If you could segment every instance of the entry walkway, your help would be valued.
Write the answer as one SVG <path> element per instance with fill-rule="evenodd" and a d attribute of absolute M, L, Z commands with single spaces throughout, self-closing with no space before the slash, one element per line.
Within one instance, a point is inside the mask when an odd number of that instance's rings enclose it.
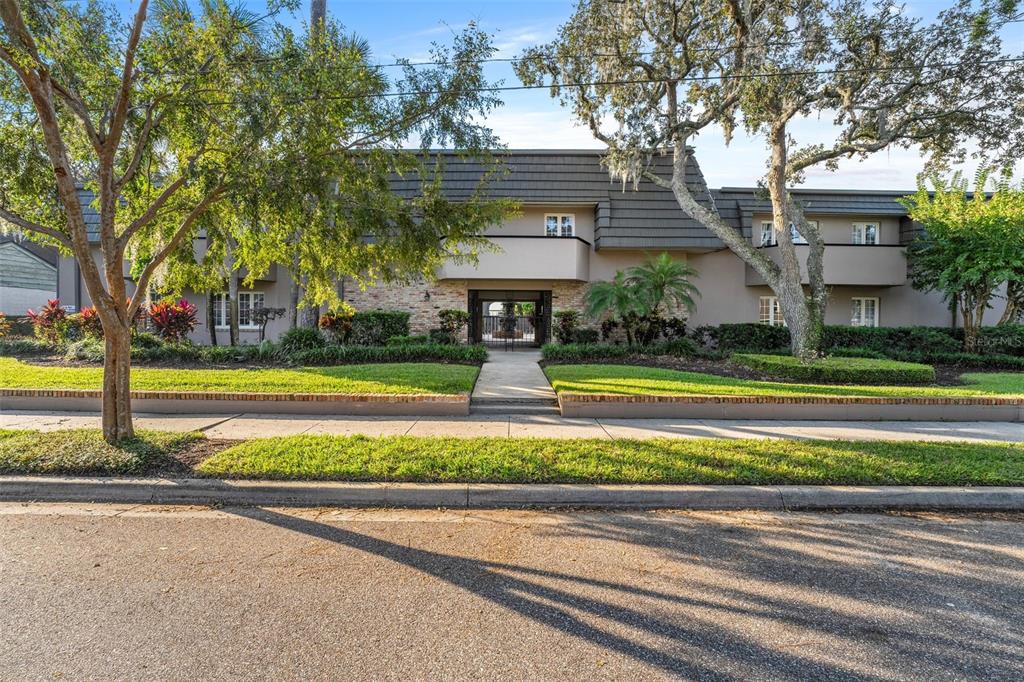
<path fill-rule="evenodd" d="M 137 414 L 135 428 L 172 431 L 202 431 L 210 438 L 239 439 L 302 434 L 324 434 L 380 436 L 397 435 L 463 437 L 626 438 L 744 438 L 953 441 L 1024 441 L 1024 424 L 996 422 L 867 422 L 764 420 L 583 419 L 524 415 L 453 418 L 439 417 L 389 417 L 274 415 L 247 414 L 229 415 L 155 415 Z M 0 428 L 55 430 L 75 428 L 100 428 L 99 414 L 76 412 L 58 413 L 48 412 L 6 411 L 0 415 Z"/>
<path fill-rule="evenodd" d="M 489 358 L 482 367 L 471 397 L 473 401 L 487 400 L 506 401 L 528 400 L 556 401 L 556 395 L 538 363 L 541 358 L 541 351 L 534 349 L 509 351 L 493 350 L 489 352 Z"/>

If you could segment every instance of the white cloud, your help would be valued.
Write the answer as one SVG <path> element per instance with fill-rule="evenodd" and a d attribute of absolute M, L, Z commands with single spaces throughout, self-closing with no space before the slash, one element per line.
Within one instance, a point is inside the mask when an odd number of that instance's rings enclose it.
<path fill-rule="evenodd" d="M 487 123 L 498 136 L 501 141 L 511 149 L 522 148 L 534 149 L 543 148 L 563 149 L 570 148 L 600 148 L 604 146 L 595 140 L 587 128 L 575 125 L 568 114 L 560 110 L 550 111 L 519 111 L 503 108 L 487 117 Z"/>

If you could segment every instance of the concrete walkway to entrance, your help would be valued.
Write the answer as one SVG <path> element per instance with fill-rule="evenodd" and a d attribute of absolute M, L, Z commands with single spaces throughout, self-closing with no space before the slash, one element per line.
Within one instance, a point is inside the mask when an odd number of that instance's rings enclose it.
<path fill-rule="evenodd" d="M 441 417 L 384 417 L 240 414 L 236 415 L 172 415 L 136 414 L 135 428 L 171 431 L 203 431 L 209 438 L 240 439 L 305 434 L 309 435 L 428 436 L 462 437 L 627 438 L 751 438 L 938 441 L 1024 441 L 1024 424 L 997 422 L 851 422 L 763 420 L 590 419 L 524 415 L 453 418 Z M 70 412 L 62 413 L 6 410 L 0 416 L 0 428 L 50 430 L 78 428 L 100 428 L 100 419 L 97 413 Z"/>
<path fill-rule="evenodd" d="M 483 364 L 472 395 L 472 400 L 498 400 L 502 401 L 535 400 L 554 401 L 556 396 L 538 363 L 541 358 L 541 352 L 535 348 L 509 351 L 489 350 L 489 360 Z"/>

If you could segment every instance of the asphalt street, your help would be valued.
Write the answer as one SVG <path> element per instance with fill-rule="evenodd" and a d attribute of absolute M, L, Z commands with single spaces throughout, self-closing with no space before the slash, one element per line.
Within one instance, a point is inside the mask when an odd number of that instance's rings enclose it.
<path fill-rule="evenodd" d="M 893 679 L 1024 680 L 1024 516 L 878 515 L 730 513 L 583 513 L 226 509 L 0 504 L 0 680 L 396 680 Z"/>

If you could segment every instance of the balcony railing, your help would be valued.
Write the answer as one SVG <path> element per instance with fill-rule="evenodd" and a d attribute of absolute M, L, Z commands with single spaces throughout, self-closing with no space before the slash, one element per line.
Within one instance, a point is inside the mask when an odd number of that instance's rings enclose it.
<path fill-rule="evenodd" d="M 824 273 L 826 285 L 868 286 L 898 286 L 907 282 L 907 264 L 903 245 L 859 245 L 836 243 L 826 243 L 824 255 Z M 746 266 L 746 286 L 760 286 L 766 283 L 755 270 Z M 806 261 L 809 247 L 797 244 L 796 248 L 803 272 L 803 282 L 807 284 Z M 772 246 L 759 249 L 777 263 L 782 261 L 779 247 Z"/>
<path fill-rule="evenodd" d="M 590 243 L 579 237 L 520 236 L 506 235 L 489 237 L 499 250 L 493 253 L 485 252 L 479 254 L 478 265 L 446 263 L 437 274 L 440 279 L 554 279 L 588 281 L 589 277 L 589 265 Z"/>

